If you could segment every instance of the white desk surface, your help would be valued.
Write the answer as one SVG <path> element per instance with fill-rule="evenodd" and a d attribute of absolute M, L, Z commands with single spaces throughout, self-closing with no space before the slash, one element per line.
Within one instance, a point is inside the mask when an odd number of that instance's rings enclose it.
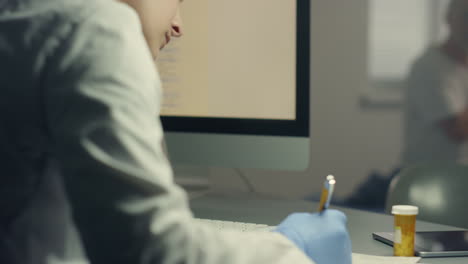
<path fill-rule="evenodd" d="M 229 195 L 220 195 L 210 194 L 204 196 L 198 197 L 191 200 L 190 204 L 195 216 L 199 218 L 205 218 L 232 221 L 248 222 L 271 225 L 276 225 L 290 213 L 294 212 L 315 211 L 317 207 L 317 203 L 300 200 L 296 200 L 265 198 L 261 198 L 243 194 Z M 393 252 L 392 247 L 376 241 L 372 237 L 372 232 L 381 231 L 392 231 L 393 227 L 393 217 L 390 215 L 381 214 L 339 207 L 334 207 L 346 213 L 348 220 L 348 227 L 352 242 L 353 252 L 358 253 L 385 256 L 391 256 Z M 447 258 L 424 258 L 419 262 L 434 264 L 468 264 L 468 257 L 449 257 Z M 416 231 L 455 230 L 460 228 L 442 225 L 417 220 Z"/>

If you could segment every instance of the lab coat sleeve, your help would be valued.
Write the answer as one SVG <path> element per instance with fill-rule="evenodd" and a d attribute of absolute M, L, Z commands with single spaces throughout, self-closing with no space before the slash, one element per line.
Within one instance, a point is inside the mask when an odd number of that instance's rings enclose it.
<path fill-rule="evenodd" d="M 310 259 L 283 236 L 275 232 L 243 233 L 235 231 L 218 231 L 194 222 L 183 190 L 174 184 L 170 167 L 161 147 L 162 130 L 158 115 L 161 91 L 159 78 L 143 37 L 137 15 L 124 5 L 117 4 L 110 8 L 98 10 L 84 20 L 68 28 L 69 33 L 57 49 L 48 67 L 53 73 L 45 78 L 46 87 L 44 101 L 46 107 L 47 125 L 54 147 L 53 152 L 61 165 L 67 194 L 72 207 L 73 218 L 78 229 L 88 257 L 91 263 L 135 263 L 174 264 L 191 263 L 195 264 L 280 263 L 313 263 Z"/>

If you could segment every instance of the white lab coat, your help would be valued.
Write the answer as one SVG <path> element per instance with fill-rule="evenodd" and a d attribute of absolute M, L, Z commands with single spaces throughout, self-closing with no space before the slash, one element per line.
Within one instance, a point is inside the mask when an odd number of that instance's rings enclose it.
<path fill-rule="evenodd" d="M 69 263 L 156 263 L 160 264 L 199 263 L 210 264 L 313 263 L 286 238 L 276 232 L 258 233 L 243 233 L 235 231 L 219 231 L 194 223 L 185 192 L 174 184 L 171 169 L 161 148 L 162 130 L 158 118 L 161 84 L 145 42 L 136 13 L 125 5 L 113 0 L 0 0 L 0 159 L 3 163 L 0 190 L 0 212 L 5 214 L 0 238 L 0 262 L 7 263 L 7 255 L 22 264 Z"/>
<path fill-rule="evenodd" d="M 403 161 L 404 165 L 424 162 L 443 161 L 468 163 L 468 143 L 462 143 L 456 142 L 448 137 L 443 129 L 438 126 L 438 122 L 453 117 L 467 109 L 468 105 L 468 71 L 466 67 L 448 57 L 440 47 L 430 47 L 414 62 L 408 75 L 407 86 L 405 93 L 406 102 L 404 114 L 404 121 L 405 125 Z"/>

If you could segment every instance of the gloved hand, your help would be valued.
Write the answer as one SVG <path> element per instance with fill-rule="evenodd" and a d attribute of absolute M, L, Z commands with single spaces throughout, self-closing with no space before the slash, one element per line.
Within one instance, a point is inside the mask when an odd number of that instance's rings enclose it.
<path fill-rule="evenodd" d="M 288 216 L 274 231 L 281 233 L 292 241 L 310 257 L 314 261 L 318 264 L 352 264 L 352 259 L 351 242 L 346 227 L 347 217 L 341 212 L 336 210 L 328 209 L 320 213 L 294 213 Z"/>

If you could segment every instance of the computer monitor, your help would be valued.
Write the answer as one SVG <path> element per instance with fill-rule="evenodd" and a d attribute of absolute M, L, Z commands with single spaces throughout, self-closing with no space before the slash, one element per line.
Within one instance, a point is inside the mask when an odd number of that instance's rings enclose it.
<path fill-rule="evenodd" d="M 306 170 L 309 160 L 309 94 L 310 0 L 198 0 L 183 2 L 181 11 L 184 22 L 184 36 L 171 42 L 161 53 L 157 62 L 164 89 L 161 115 L 169 157 L 172 163 L 180 164 L 236 168 L 255 168 L 281 170 Z"/>

